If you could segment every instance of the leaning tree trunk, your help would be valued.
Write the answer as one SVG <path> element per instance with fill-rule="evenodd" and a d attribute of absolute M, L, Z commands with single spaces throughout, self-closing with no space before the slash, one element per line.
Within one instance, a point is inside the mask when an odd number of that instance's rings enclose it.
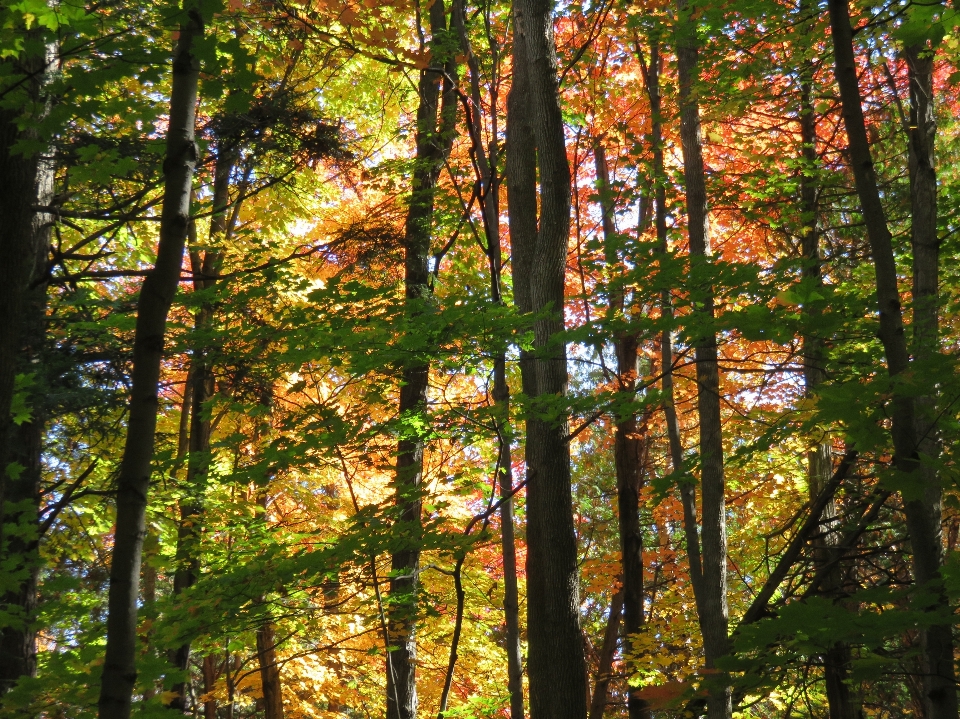
<path fill-rule="evenodd" d="M 573 523 L 570 461 L 566 412 L 553 404 L 551 411 L 558 419 L 546 420 L 535 411 L 528 416 L 526 446 L 527 492 L 527 562 L 530 711 L 532 719 L 585 719 L 586 711 L 585 659 L 579 621 L 579 584 L 575 528 Z M 563 329 L 564 283 L 570 224 L 570 179 L 559 100 L 552 8 L 550 0 L 516 0 L 514 7 L 515 32 L 524 46 L 526 79 L 529 89 L 526 119 L 535 140 L 540 187 L 540 215 L 534 245 L 523 247 L 525 267 L 515 267 L 515 283 L 528 285 L 530 309 L 538 315 L 534 323 L 535 356 L 525 367 L 533 370 L 531 401 L 562 402 L 567 390 L 566 345 L 556 337 Z M 510 213 L 535 211 L 534 206 L 510 206 Z M 511 92 L 511 101 L 523 102 Z"/>
<path fill-rule="evenodd" d="M 165 181 L 156 264 L 145 280 L 139 293 L 133 352 L 133 372 L 126 441 L 118 479 L 116 525 L 111 563 L 107 626 L 107 640 L 99 702 L 99 719 L 129 719 L 132 707 L 132 699 L 137 677 L 136 660 L 138 595 L 143 539 L 158 409 L 159 378 L 168 312 L 178 287 L 190 215 L 191 184 L 199 154 L 195 139 L 195 119 L 200 65 L 193 53 L 194 42 L 204 32 L 200 11 L 195 7 L 186 12 L 173 58 L 173 75 L 166 157 L 164 161 Z"/>
<path fill-rule="evenodd" d="M 690 292 L 695 298 L 704 332 L 695 342 L 702 509 L 702 566 L 701 591 L 697 603 L 707 670 L 714 670 L 718 659 L 727 654 L 729 648 L 726 567 L 726 542 L 723 453 L 717 339 L 711 326 L 714 315 L 714 295 L 710 285 L 703 287 L 691 287 Z M 678 10 L 683 19 L 677 30 L 677 53 L 681 122 L 681 131 L 691 264 L 708 263 L 711 252 L 698 94 L 699 54 L 695 23 L 685 0 L 678 0 Z M 727 719 L 732 712 L 730 687 L 720 676 L 710 681 L 708 707 L 709 719 Z"/>
<path fill-rule="evenodd" d="M 446 42 L 447 28 L 446 11 L 442 0 L 436 0 L 430 7 L 429 15 L 433 61 L 448 71 L 443 75 L 431 68 L 421 71 L 417 116 L 416 161 L 404 240 L 404 285 L 411 318 L 427 310 L 431 295 L 429 263 L 436 184 L 451 142 L 456 111 Z M 416 667 L 417 576 L 419 572 L 424 438 L 416 429 L 410 429 L 399 439 L 394 482 L 395 501 L 399 510 L 397 528 L 406 527 L 407 545 L 394 551 L 391 558 L 390 601 L 387 619 L 388 649 L 386 663 L 387 719 L 415 719 L 417 711 Z M 401 419 L 426 412 L 429 364 L 421 355 L 402 368 L 398 412 Z M 444 90 L 441 108 L 441 86 Z"/>
<path fill-rule="evenodd" d="M 640 632 L 644 624 L 643 545 L 639 511 L 642 486 L 642 472 L 644 441 L 635 411 L 631 410 L 616 419 L 614 434 L 614 455 L 617 486 L 618 514 L 621 551 L 624 652 L 631 653 L 633 646 L 632 636 Z M 594 144 L 594 158 L 600 202 L 606 261 L 610 280 L 615 286 L 608 291 L 608 309 L 611 320 L 618 326 L 622 324 L 614 339 L 617 362 L 617 379 L 624 406 L 629 406 L 636 398 L 638 347 L 637 334 L 628 329 L 623 288 L 616 286 L 619 263 L 609 169 L 604 148 L 599 137 Z M 649 719 L 650 712 L 646 701 L 630 691 L 627 702 L 629 719 Z M 595 691 L 592 704 L 598 703 Z M 605 692 L 607 686 L 599 685 Z"/>
<path fill-rule="evenodd" d="M 874 263 L 879 314 L 879 337 L 884 349 L 888 373 L 892 378 L 908 370 L 910 365 L 891 236 L 879 190 L 863 114 L 851 26 L 847 0 L 829 0 L 837 86 L 839 87 L 851 165 Z M 936 331 L 937 303 L 936 181 L 932 153 L 935 128 L 930 107 L 932 86 L 927 79 L 928 71 L 918 54 L 908 52 L 911 80 L 911 112 L 918 125 L 910 134 L 911 189 L 913 220 L 915 329 L 914 340 L 918 359 L 932 357 L 937 349 Z M 940 488 L 936 472 L 924 466 L 919 454 L 936 455 L 936 435 L 931 431 L 920 444 L 917 428 L 933 429 L 929 400 L 921 399 L 918 405 L 909 393 L 895 391 L 891 404 L 895 469 L 912 477 L 921 491 L 919 498 L 903 499 L 911 545 L 915 584 L 933 591 L 937 598 L 930 610 L 948 611 L 948 601 L 943 592 L 940 573 L 943 557 L 939 506 Z M 958 713 L 951 626 L 947 624 L 921 629 L 924 702 L 927 719 L 957 719 Z"/>

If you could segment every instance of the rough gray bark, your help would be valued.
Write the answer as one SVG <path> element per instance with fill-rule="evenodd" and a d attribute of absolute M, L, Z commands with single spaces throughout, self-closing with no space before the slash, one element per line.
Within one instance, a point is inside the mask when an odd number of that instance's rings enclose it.
<path fill-rule="evenodd" d="M 879 337 L 883 346 L 889 376 L 896 376 L 909 369 L 910 362 L 903 320 L 892 240 L 880 194 L 863 114 L 851 26 L 847 0 L 830 0 L 829 4 L 837 84 L 839 88 L 853 174 L 874 262 L 879 316 Z M 914 300 L 920 310 L 913 333 L 918 355 L 936 352 L 936 183 L 932 154 L 935 131 L 929 106 L 933 96 L 921 77 L 926 71 L 915 56 L 911 67 L 911 114 L 916 115 L 917 129 L 910 136 L 911 187 L 913 218 L 914 272 Z M 940 486 L 935 472 L 925 470 L 919 454 L 936 450 L 925 443 L 937 441 L 932 433 L 920 445 L 917 429 L 930 421 L 924 400 L 919 409 L 912 395 L 896 391 L 891 403 L 894 467 L 913 477 L 922 491 L 919 499 L 903 500 L 912 550 L 914 582 L 935 592 L 938 598 L 932 609 L 946 609 L 947 600 L 942 591 L 940 573 L 943 557 L 939 506 Z M 951 626 L 937 625 L 921 631 L 924 706 L 928 719 L 956 719 L 958 714 Z"/>
<path fill-rule="evenodd" d="M 431 67 L 421 72 L 417 116 L 416 161 L 404 240 L 404 282 L 406 299 L 414 306 L 414 312 L 422 311 L 431 294 L 429 264 L 436 183 L 452 138 L 456 109 L 450 76 L 455 69 L 445 58 L 449 53 L 445 43 L 447 23 L 443 0 L 437 0 L 430 5 L 429 15 L 433 61 L 446 69 L 446 77 Z M 408 527 L 409 545 L 393 552 L 391 560 L 390 594 L 392 599 L 387 618 L 387 633 L 390 646 L 397 648 L 387 652 L 387 719 L 415 719 L 417 711 L 416 665 L 417 576 L 419 569 L 420 550 L 421 504 L 424 442 L 421 436 L 407 436 L 399 440 L 394 483 L 395 501 L 400 510 L 398 525 Z M 429 364 L 418 358 L 402 369 L 398 410 L 400 416 L 426 411 Z"/>
<path fill-rule="evenodd" d="M 641 427 L 633 411 L 617 419 L 614 434 L 614 451 L 617 492 L 623 592 L 623 631 L 625 639 L 625 651 L 632 648 L 631 636 L 640 632 L 644 624 L 643 545 L 639 511 L 642 486 L 643 456 L 645 450 Z M 609 170 L 603 146 L 599 139 L 594 142 L 594 159 L 601 205 L 602 227 L 604 236 L 606 260 L 611 278 L 615 277 L 619 263 L 616 251 L 616 232 L 610 187 Z M 618 333 L 614 340 L 617 362 L 617 376 L 620 392 L 627 403 L 636 398 L 638 343 L 636 333 L 625 329 Z M 631 692 L 628 696 L 628 712 L 631 719 L 649 719 L 650 713 L 647 702 Z M 611 290 L 609 294 L 609 312 L 611 317 L 625 320 L 623 290 Z"/>
<path fill-rule="evenodd" d="M 193 54 L 193 42 L 203 33 L 203 20 L 195 7 L 185 13 L 173 59 L 173 75 L 166 157 L 164 161 L 165 181 L 156 264 L 144 281 L 139 294 L 134 342 L 132 383 L 126 439 L 118 480 L 117 497 L 117 517 L 111 563 L 106 649 L 99 700 L 99 719 L 128 719 L 131 713 L 133 692 L 136 682 L 137 606 L 146 506 L 150 480 L 158 407 L 158 386 L 168 312 L 178 287 L 190 213 L 191 185 L 198 154 L 195 138 L 195 119 L 200 64 Z"/>
<path fill-rule="evenodd" d="M 559 410 L 557 419 L 545 420 L 534 411 L 527 419 L 526 461 L 527 469 L 527 563 L 530 712 L 532 719 L 584 719 L 586 715 L 586 672 L 579 618 L 579 586 L 576 539 L 573 523 L 569 450 L 566 413 Z M 570 224 L 570 172 L 567 162 L 557 76 L 557 62 L 553 30 L 552 3 L 547 0 L 516 0 L 514 7 L 515 32 L 524 43 L 528 106 L 526 120 L 535 140 L 540 189 L 540 216 L 534 244 L 520 247 L 523 265 L 515 267 L 515 285 L 528 284 L 530 309 L 539 315 L 534 323 L 535 355 L 526 366 L 528 375 L 532 368 L 532 398 L 561 402 L 567 390 L 566 346 L 556 338 L 563 329 L 564 283 Z M 529 212 L 531 208 L 511 205 L 510 212 Z M 511 91 L 511 101 L 523 101 Z"/>
<path fill-rule="evenodd" d="M 726 568 L 725 490 L 719 384 L 718 349 L 714 330 L 708 329 L 695 343 L 702 508 L 702 575 L 700 596 L 696 598 L 707 669 L 714 669 L 716 661 L 729 650 Z M 711 252 L 698 94 L 699 54 L 695 23 L 685 0 L 678 0 L 677 7 L 681 18 L 677 31 L 677 56 L 681 121 L 681 135 L 691 263 L 708 263 Z M 712 719 L 727 719 L 731 714 L 731 692 L 719 676 L 709 689 L 708 716 Z M 697 297 L 699 305 L 697 311 L 705 327 L 709 327 L 714 317 L 714 297 L 711 287 L 690 287 L 691 293 Z"/>
<path fill-rule="evenodd" d="M 523 25 L 522 11 L 516 4 L 513 8 L 514 32 L 512 47 L 513 78 L 507 104 L 506 143 L 505 152 L 509 233 L 510 237 L 514 301 L 521 313 L 528 314 L 533 311 L 529 280 L 537 236 L 536 157 L 536 140 L 531 122 L 529 100 L 530 86 L 526 42 L 518 28 Z M 532 359 L 527 352 L 521 351 L 520 360 L 522 391 L 526 397 L 536 396 L 536 386 Z M 522 676 L 517 676 L 515 687 L 511 687 L 511 717 L 523 719 Z M 530 424 L 529 419 L 525 422 L 525 434 L 529 442 Z"/>

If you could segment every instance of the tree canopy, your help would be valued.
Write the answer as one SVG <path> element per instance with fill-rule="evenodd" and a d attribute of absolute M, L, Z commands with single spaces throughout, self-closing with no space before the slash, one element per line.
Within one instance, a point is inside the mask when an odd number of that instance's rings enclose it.
<path fill-rule="evenodd" d="M 960 584 L 960 261 L 960 7 L 937 1 L 492 0 L 151 0 L 141 3 L 70 0 L 0 1 L 0 716 L 23 719 L 304 718 L 731 719 L 789 717 L 958 719 L 955 641 Z"/>

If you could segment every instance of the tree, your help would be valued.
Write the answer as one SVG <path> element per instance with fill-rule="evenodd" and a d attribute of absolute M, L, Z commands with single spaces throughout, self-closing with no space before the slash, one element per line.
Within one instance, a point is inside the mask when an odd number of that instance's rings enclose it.
<path fill-rule="evenodd" d="M 195 142 L 195 118 L 200 70 L 193 45 L 203 32 L 203 20 L 198 7 L 186 9 L 174 55 L 163 201 L 157 259 L 152 271 L 144 281 L 139 294 L 134 344 L 130 412 L 117 492 L 117 522 L 112 556 L 107 641 L 99 704 L 100 719 L 129 717 L 136 678 L 136 642 L 138 593 L 146 507 L 150 482 L 158 407 L 159 378 L 168 312 L 179 284 L 183 253 L 190 217 L 191 183 L 199 152 Z"/>

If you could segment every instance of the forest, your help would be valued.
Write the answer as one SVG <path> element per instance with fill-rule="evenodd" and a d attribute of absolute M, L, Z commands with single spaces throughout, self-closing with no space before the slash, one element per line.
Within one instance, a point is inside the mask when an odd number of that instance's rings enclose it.
<path fill-rule="evenodd" d="M 0 717 L 14 719 L 525 719 L 959 719 L 956 669 L 960 590 L 960 1 L 907 0 L 0 0 Z"/>

